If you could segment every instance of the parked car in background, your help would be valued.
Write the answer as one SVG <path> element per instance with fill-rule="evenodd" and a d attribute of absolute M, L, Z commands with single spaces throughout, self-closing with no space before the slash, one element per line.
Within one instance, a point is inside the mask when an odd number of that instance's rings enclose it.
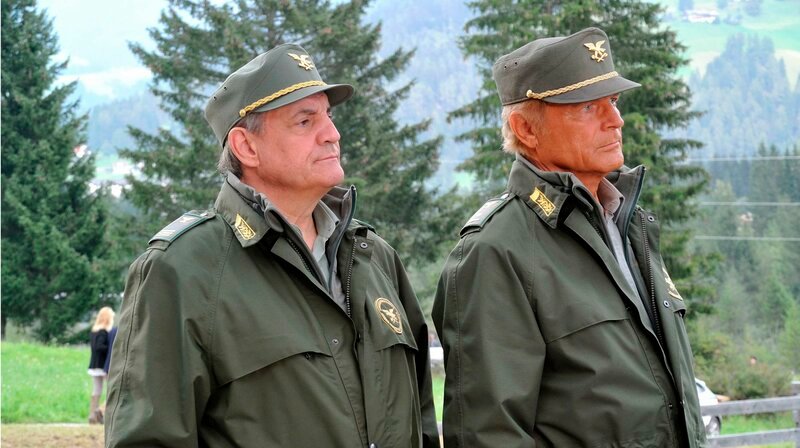
<path fill-rule="evenodd" d="M 695 378 L 696 385 L 700 406 L 718 404 L 719 402 L 717 396 L 708 388 L 705 382 L 699 379 Z M 721 416 L 703 416 L 702 418 L 705 426 L 706 434 L 710 436 L 715 436 L 720 434 L 721 428 Z"/>

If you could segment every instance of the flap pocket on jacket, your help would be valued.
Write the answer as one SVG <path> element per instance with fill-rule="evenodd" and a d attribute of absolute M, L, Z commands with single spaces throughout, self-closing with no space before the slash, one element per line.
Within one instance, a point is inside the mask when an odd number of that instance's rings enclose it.
<path fill-rule="evenodd" d="M 546 344 L 606 322 L 622 321 L 629 318 L 624 306 L 604 306 L 597 304 L 580 304 L 583 306 L 566 306 L 549 308 L 547 313 L 541 313 L 537 316 Z"/>
<path fill-rule="evenodd" d="M 296 334 L 291 335 L 265 335 L 254 337 L 248 337 L 238 341 L 235 347 L 219 348 L 215 361 L 215 373 L 221 386 L 225 384 L 294 356 L 310 353 L 330 356 L 329 349 L 322 344 L 316 343 L 310 338 L 305 338 Z"/>
<path fill-rule="evenodd" d="M 670 298 L 671 303 L 673 310 L 673 312 L 681 317 L 684 317 L 686 312 L 686 306 L 684 301 L 682 300 Z"/>
<path fill-rule="evenodd" d="M 395 345 L 403 345 L 417 352 L 418 347 L 413 337 L 405 333 L 401 334 L 389 334 L 382 332 L 381 334 L 374 337 L 374 345 L 376 351 L 383 350 Z"/>

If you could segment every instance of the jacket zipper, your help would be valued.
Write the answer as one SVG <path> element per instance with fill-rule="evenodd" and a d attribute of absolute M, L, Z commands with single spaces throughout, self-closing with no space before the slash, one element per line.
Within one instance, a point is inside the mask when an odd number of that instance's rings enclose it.
<path fill-rule="evenodd" d="M 306 270 L 313 275 L 316 276 L 315 272 L 313 271 L 311 267 L 308 263 L 306 257 L 292 240 L 291 238 L 286 238 L 286 239 L 289 244 L 298 255 L 301 259 Z"/>
<path fill-rule="evenodd" d="M 351 282 L 354 263 L 354 259 L 356 244 L 356 239 L 354 238 L 351 252 L 349 260 L 347 274 L 345 282 L 345 298 L 346 314 L 351 318 L 351 297 L 350 299 L 351 291 Z"/>
<path fill-rule="evenodd" d="M 640 218 L 644 247 L 645 263 L 648 273 L 650 298 L 649 302 L 651 307 L 653 322 L 657 338 L 662 347 L 665 347 L 664 339 L 657 307 L 655 295 L 654 278 L 652 270 L 649 242 L 646 230 L 645 213 L 640 213 Z"/>

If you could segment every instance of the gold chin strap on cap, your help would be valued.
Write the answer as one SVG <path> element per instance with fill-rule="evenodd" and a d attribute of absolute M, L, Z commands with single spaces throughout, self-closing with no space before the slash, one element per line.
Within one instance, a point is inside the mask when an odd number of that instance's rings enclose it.
<path fill-rule="evenodd" d="M 558 89 L 550 90 L 540 93 L 536 93 L 530 90 L 527 91 L 526 96 L 532 99 L 541 99 L 569 92 L 608 79 L 619 76 L 618 72 L 613 71 L 608 73 L 564 87 Z"/>
<path fill-rule="evenodd" d="M 280 90 L 270 95 L 260 99 L 243 108 L 239 111 L 239 115 L 242 119 L 246 114 L 280 97 L 300 89 L 313 86 L 324 86 L 327 84 L 322 81 L 317 80 L 313 80 L 295 84 Z"/>

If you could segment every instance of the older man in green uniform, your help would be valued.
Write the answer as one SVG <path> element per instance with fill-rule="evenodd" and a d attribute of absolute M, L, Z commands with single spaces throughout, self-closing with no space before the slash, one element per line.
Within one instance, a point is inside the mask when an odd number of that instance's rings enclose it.
<path fill-rule="evenodd" d="M 367 225 L 354 219 L 356 189 L 335 187 L 343 180 L 338 132 L 331 118 L 331 107 L 346 101 L 354 92 L 350 85 L 329 85 L 321 80 L 312 58 L 298 45 L 286 44 L 260 55 L 228 77 L 207 102 L 206 117 L 222 147 L 220 166 L 227 175 L 213 209 L 185 214 L 151 238 L 149 248 L 131 265 L 111 369 L 106 438 L 108 447 L 361 447 L 378 448 L 439 447 L 439 440 L 432 400 L 426 323 L 403 267 L 394 250 Z"/>
<path fill-rule="evenodd" d="M 569 36 L 536 40 L 500 58 L 492 69 L 502 103 L 504 149 L 516 154 L 505 193 L 487 202 L 462 228 L 460 240 L 444 266 L 432 315 L 444 345 L 446 374 L 443 438 L 447 447 L 700 447 L 705 443 L 684 319 L 686 305 L 669 277 L 659 252 L 658 217 L 637 206 L 645 168 L 624 168 L 621 130 L 624 123 L 617 105 L 620 92 L 640 86 L 620 76 L 614 69 L 608 36 L 600 29 L 589 28 Z"/>

